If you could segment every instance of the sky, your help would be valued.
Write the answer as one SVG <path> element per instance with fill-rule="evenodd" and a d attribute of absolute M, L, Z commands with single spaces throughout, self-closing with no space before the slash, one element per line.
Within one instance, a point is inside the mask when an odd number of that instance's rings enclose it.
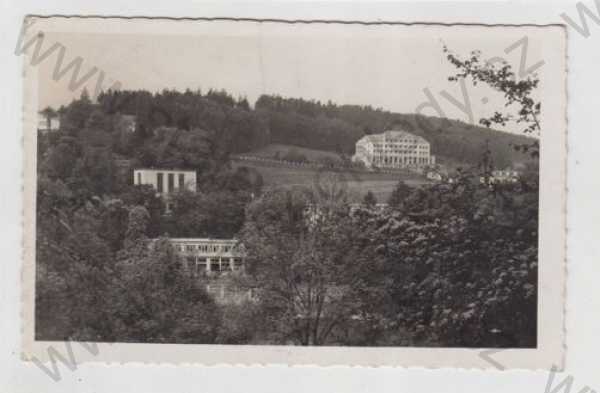
<path fill-rule="evenodd" d="M 467 57 L 472 50 L 480 50 L 484 59 L 501 56 L 518 71 L 525 54 L 525 69 L 543 60 L 543 65 L 536 69 L 541 84 L 537 95 L 542 101 L 556 86 L 546 91 L 561 71 L 553 60 L 562 56 L 552 44 L 557 28 L 514 27 L 402 25 L 388 26 L 330 25 L 317 24 L 301 25 L 244 23 L 236 22 L 222 23 L 193 21 L 183 26 L 177 22 L 148 22 L 141 26 L 125 27 L 121 24 L 99 23 L 91 28 L 78 26 L 69 31 L 54 31 L 51 27 L 45 34 L 43 48 L 48 48 L 55 42 L 65 48 L 62 68 L 78 56 L 83 59 L 80 76 L 95 67 L 106 75 L 104 89 L 108 88 L 115 80 L 121 82 L 121 89 L 143 89 L 157 92 L 163 89 L 192 90 L 224 89 L 235 96 L 246 96 L 252 105 L 261 94 L 273 94 L 345 104 L 369 105 L 400 113 L 420 113 L 439 116 L 427 95 L 425 89 L 429 91 L 445 117 L 475 122 L 503 106 L 504 100 L 500 94 L 482 86 L 465 85 L 469 105 L 459 83 L 447 81 L 456 69 L 446 59 L 442 49 L 444 43 L 456 54 Z M 73 91 L 69 88 L 70 72 L 57 80 L 53 76 L 59 55 L 55 51 L 38 65 L 38 107 L 60 107 L 80 95 L 83 86 Z M 99 71 L 84 86 L 93 93 L 98 79 Z M 519 132 L 517 125 L 509 124 L 504 130 L 511 132 Z M 516 42 L 527 37 L 527 48 Z"/>

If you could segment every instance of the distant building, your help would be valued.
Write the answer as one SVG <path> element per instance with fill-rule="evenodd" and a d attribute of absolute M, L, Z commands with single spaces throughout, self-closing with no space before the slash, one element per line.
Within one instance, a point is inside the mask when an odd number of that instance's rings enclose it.
<path fill-rule="evenodd" d="M 60 121 L 58 117 L 53 117 L 49 118 L 42 114 L 38 114 L 38 131 L 44 133 L 55 131 L 58 131 L 60 128 Z"/>
<path fill-rule="evenodd" d="M 364 203 L 350 203 L 349 205 L 350 211 L 350 213 L 354 213 L 356 211 L 360 209 L 370 209 L 376 211 L 382 211 L 388 208 L 390 204 L 386 203 L 377 203 L 372 206 L 369 206 Z"/>
<path fill-rule="evenodd" d="M 130 168 L 133 162 L 133 160 L 125 158 L 115 158 L 114 163 L 115 161 L 115 164 L 119 170 L 128 169 Z"/>
<path fill-rule="evenodd" d="M 114 161 L 116 172 L 117 177 L 119 182 L 126 183 L 130 183 L 130 176 L 133 160 L 120 157 L 122 156 L 114 156 Z"/>
<path fill-rule="evenodd" d="M 443 180 L 443 175 L 440 173 L 436 171 L 429 171 L 426 176 L 428 180 L 441 181 Z"/>
<path fill-rule="evenodd" d="M 185 238 L 171 238 L 169 241 L 177 252 L 182 258 L 182 262 L 187 270 L 194 274 L 230 272 L 237 271 L 243 271 L 244 267 L 244 252 L 243 247 L 234 239 Z"/>
<path fill-rule="evenodd" d="M 360 139 L 356 144 L 356 151 L 353 157 L 353 162 L 362 162 L 368 168 L 374 167 L 385 168 L 416 168 L 428 166 L 435 164 L 435 157 L 430 154 L 430 144 L 422 137 L 400 130 L 390 130 L 380 134 L 367 135 Z"/>
<path fill-rule="evenodd" d="M 487 183 L 491 184 L 508 183 L 515 183 L 519 180 L 520 172 L 511 168 L 507 168 L 503 170 L 493 170 L 490 175 L 487 179 Z M 481 183 L 486 183 L 486 179 L 483 175 L 480 179 Z"/>
<path fill-rule="evenodd" d="M 179 256 L 184 270 L 194 277 L 203 278 L 207 291 L 218 304 L 240 304 L 253 300 L 253 295 L 251 290 L 240 288 L 236 282 L 235 275 L 244 273 L 245 269 L 244 263 L 245 253 L 244 247 L 237 240 L 233 239 L 187 238 L 170 238 L 169 242 Z"/>
<path fill-rule="evenodd" d="M 132 133 L 135 131 L 137 124 L 137 119 L 135 115 L 128 115 L 124 114 L 119 116 L 118 123 L 117 122 L 119 129 L 121 129 Z"/>
<path fill-rule="evenodd" d="M 142 168 L 138 169 L 134 169 L 134 174 L 133 185 L 150 185 L 162 196 L 166 196 L 171 193 L 180 190 L 186 189 L 190 191 L 196 191 L 196 172 L 192 170 L 162 169 L 153 169 Z"/>
<path fill-rule="evenodd" d="M 318 204 L 309 204 L 304 210 L 304 218 L 311 229 L 315 226 L 322 220 L 328 218 L 328 216 L 332 214 L 332 211 L 322 207 Z M 349 214 L 352 215 L 356 212 L 360 210 L 368 210 L 377 212 L 381 212 L 389 207 L 389 203 L 377 203 L 371 206 L 364 203 L 352 202 L 347 205 Z"/>

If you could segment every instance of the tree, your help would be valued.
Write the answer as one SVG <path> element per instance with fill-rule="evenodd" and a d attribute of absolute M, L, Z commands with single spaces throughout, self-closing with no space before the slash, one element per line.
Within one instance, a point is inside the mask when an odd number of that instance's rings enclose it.
<path fill-rule="evenodd" d="M 482 60 L 480 51 L 472 51 L 469 58 L 464 60 L 452 52 L 444 45 L 443 50 L 447 58 L 458 70 L 456 74 L 448 78 L 449 81 L 456 81 L 460 79 L 470 77 L 474 85 L 483 83 L 502 93 L 507 101 L 505 107 L 516 106 L 515 113 L 495 111 L 492 116 L 480 119 L 480 124 L 490 127 L 493 123 L 504 126 L 510 121 L 524 124 L 523 133 L 539 135 L 541 129 L 539 119 L 541 111 L 541 102 L 535 100 L 532 96 L 539 83 L 538 75 L 528 75 L 524 78 L 518 79 L 510 64 L 503 59 L 500 63 Z M 535 157 L 539 156 L 539 140 L 529 144 L 515 145 L 515 149 L 530 153 Z"/>
<path fill-rule="evenodd" d="M 138 237 L 138 232 L 144 229 L 139 226 L 145 219 L 142 210 L 136 209 L 134 215 L 136 219 L 128 233 L 132 235 L 117 267 L 118 279 L 115 295 L 111 300 L 113 304 L 113 311 L 114 339 L 123 342 L 186 343 L 214 343 L 217 337 L 220 324 L 220 313 L 214 301 L 206 291 L 204 283 L 191 275 L 184 269 L 178 256 L 169 243 L 168 239 L 162 238 L 150 243 L 143 237 Z"/>
<path fill-rule="evenodd" d="M 375 272 L 380 265 L 370 255 L 372 249 L 359 224 L 349 214 L 348 207 L 343 204 L 320 206 L 313 210 L 308 209 L 311 200 L 303 190 L 276 190 L 265 194 L 248 206 L 246 222 L 241 233 L 241 240 L 247 250 L 247 267 L 249 283 L 254 289 L 271 335 L 271 342 L 287 343 L 291 342 L 302 345 L 322 345 L 343 341 L 343 331 L 352 321 L 364 315 L 371 287 L 379 277 Z"/>
<path fill-rule="evenodd" d="M 369 207 L 373 207 L 377 204 L 377 200 L 375 196 L 372 191 L 369 190 L 365 195 L 363 201 L 364 204 Z"/>
<path fill-rule="evenodd" d="M 36 337 L 45 340 L 57 340 L 80 339 L 94 341 L 105 339 L 111 335 L 109 301 L 114 261 L 109 245 L 99 234 L 101 230 L 101 217 L 106 206 L 102 200 L 98 200 L 96 204 L 89 202 L 81 206 L 72 204 L 72 194 L 62 182 L 41 177 L 38 185 L 36 243 Z"/>
<path fill-rule="evenodd" d="M 411 192 L 411 188 L 402 180 L 397 183 L 388 200 L 388 204 L 393 207 L 400 207 L 404 204 L 405 200 Z"/>
<path fill-rule="evenodd" d="M 250 196 L 247 192 L 212 191 L 204 193 L 194 193 L 186 190 L 176 193 L 173 197 L 173 206 L 172 213 L 170 218 L 172 225 L 168 232 L 171 236 L 190 237 L 201 237 L 232 238 L 241 229 L 244 219 L 244 212 L 246 205 L 250 200 Z"/>
<path fill-rule="evenodd" d="M 58 112 L 51 107 L 49 106 L 48 106 L 39 112 L 42 115 L 46 118 L 46 123 L 48 131 L 49 130 L 51 129 L 51 120 L 58 117 Z"/>
<path fill-rule="evenodd" d="M 301 153 L 296 149 L 293 148 L 288 150 L 286 154 L 282 157 L 282 159 L 288 161 L 301 163 L 308 162 L 308 160 L 306 156 L 302 153 Z"/>
<path fill-rule="evenodd" d="M 133 206 L 143 206 L 149 214 L 149 221 L 147 229 L 147 235 L 150 237 L 155 237 L 161 235 L 161 227 L 163 224 L 162 215 L 165 209 L 164 203 L 163 199 L 159 196 L 151 185 L 132 185 L 125 189 L 120 196 L 126 205 Z"/>
<path fill-rule="evenodd" d="M 123 201 L 119 199 L 107 198 L 99 202 L 105 205 L 99 216 L 100 223 L 99 234 L 107 243 L 113 253 L 114 253 L 123 248 L 128 226 L 130 211 Z"/>
<path fill-rule="evenodd" d="M 41 163 L 39 170 L 41 174 L 46 175 L 53 179 L 60 179 L 63 183 L 67 183 L 72 173 L 74 163 L 80 156 L 80 148 L 73 137 L 61 134 L 55 143 L 47 147 L 46 154 L 38 158 Z"/>
<path fill-rule="evenodd" d="M 84 128 L 85 124 L 94 108 L 86 89 L 84 88 L 80 97 L 78 100 L 74 100 L 66 109 L 64 116 L 65 129 L 69 131 L 72 135 L 76 135 L 80 130 Z"/>
<path fill-rule="evenodd" d="M 147 238 L 147 230 L 150 219 L 150 215 L 144 207 L 140 206 L 135 206 L 129 210 L 127 229 L 125 235 L 125 249 L 129 248 L 137 243 L 143 243 Z"/>
<path fill-rule="evenodd" d="M 522 192 L 516 189 L 501 195 L 466 175 L 453 184 L 434 185 L 414 190 L 406 200 L 404 208 L 381 216 L 376 220 L 379 252 L 386 261 L 387 272 L 384 292 L 390 295 L 389 301 L 383 303 L 382 313 L 390 318 L 390 327 L 408 332 L 413 345 L 435 345 L 473 347 L 531 347 L 536 345 L 537 272 L 537 191 Z"/>

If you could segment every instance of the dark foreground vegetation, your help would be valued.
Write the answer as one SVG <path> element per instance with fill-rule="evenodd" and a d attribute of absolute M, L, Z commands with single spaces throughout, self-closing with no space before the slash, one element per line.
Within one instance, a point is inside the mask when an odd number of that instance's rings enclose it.
<path fill-rule="evenodd" d="M 352 211 L 340 180 L 332 177 L 328 193 L 309 187 L 267 189 L 257 171 L 230 164 L 230 155 L 277 142 L 350 154 L 354 143 L 364 132 L 376 131 L 403 117 L 371 108 L 339 106 L 264 96 L 252 110 L 244 99 L 235 99 L 224 93 L 165 92 L 157 94 L 140 91 L 103 94 L 96 105 L 85 95 L 60 111 L 62 130 L 39 137 L 38 154 L 36 273 L 36 338 L 46 340 L 251 344 L 527 347 L 536 346 L 538 183 L 534 167 L 516 183 L 491 185 L 479 180 L 514 154 L 502 135 L 482 151 L 479 136 L 493 132 L 454 123 L 449 129 L 423 131 L 439 154 L 459 156 L 475 169 L 458 172 L 454 183 L 410 187 L 398 182 L 385 211 L 373 208 L 373 200 Z M 247 274 L 235 279 L 240 290 L 252 289 L 254 300 L 240 305 L 218 305 L 206 291 L 206 281 L 186 274 L 165 237 L 236 237 L 247 247 Z M 163 202 L 149 186 L 131 186 L 131 168 L 137 166 L 190 168 L 198 172 L 198 193 L 185 192 L 176 195 L 173 213 L 165 216 Z M 132 133 L 122 123 L 122 114 L 137 115 L 137 126 Z M 474 136 L 469 143 L 451 136 L 461 132 Z M 148 247 L 149 238 L 160 238 L 153 249 Z M 455 153 L 452 146 L 468 146 Z"/>

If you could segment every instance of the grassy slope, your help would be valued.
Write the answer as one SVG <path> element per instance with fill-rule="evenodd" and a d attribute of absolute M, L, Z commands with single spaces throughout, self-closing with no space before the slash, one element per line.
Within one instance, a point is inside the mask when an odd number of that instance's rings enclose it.
<path fill-rule="evenodd" d="M 347 191 L 352 202 L 359 202 L 369 190 L 373 192 L 379 202 L 386 202 L 398 181 L 402 180 L 410 185 L 417 186 L 428 182 L 424 179 L 411 173 L 390 174 L 386 173 L 355 173 L 345 172 L 337 175 L 342 185 Z M 332 172 L 325 172 L 309 168 L 302 168 L 274 167 L 252 162 L 233 162 L 234 167 L 244 166 L 254 169 L 262 175 L 266 187 L 285 187 L 302 186 L 313 187 L 317 186 L 325 188 L 331 183 Z M 316 150 L 311 150 L 312 154 L 336 154 L 327 152 L 320 152 Z M 278 144 L 276 148 L 283 148 L 287 150 L 287 146 Z M 268 153 L 276 150 L 266 149 Z M 272 157 L 272 153 L 263 157 Z M 310 150 L 298 148 L 299 151 Z M 253 151 L 247 155 L 255 155 Z M 265 149 L 260 149 L 262 153 Z"/>
<path fill-rule="evenodd" d="M 465 166 L 464 157 L 470 153 L 476 152 L 479 159 L 479 152 L 483 153 L 486 144 L 492 152 L 492 158 L 497 162 L 508 161 L 506 165 L 532 160 L 529 155 L 515 150 L 511 145 L 521 145 L 533 143 L 536 139 L 531 136 L 520 133 L 511 133 L 468 123 L 463 121 L 446 119 L 430 116 L 423 116 L 411 114 L 397 114 L 399 118 L 403 119 L 405 124 L 417 126 L 405 128 L 409 131 L 423 137 L 431 143 L 432 153 L 440 158 L 441 162 L 453 166 Z M 418 126 L 425 125 L 425 127 Z"/>
<path fill-rule="evenodd" d="M 269 145 L 244 154 L 252 156 L 273 159 L 277 151 L 282 158 L 288 151 L 293 150 L 303 155 L 310 161 L 318 161 L 319 159 L 326 158 L 338 159 L 339 157 L 337 153 L 328 151 L 318 150 L 295 146 L 282 144 L 269 144 Z"/>

